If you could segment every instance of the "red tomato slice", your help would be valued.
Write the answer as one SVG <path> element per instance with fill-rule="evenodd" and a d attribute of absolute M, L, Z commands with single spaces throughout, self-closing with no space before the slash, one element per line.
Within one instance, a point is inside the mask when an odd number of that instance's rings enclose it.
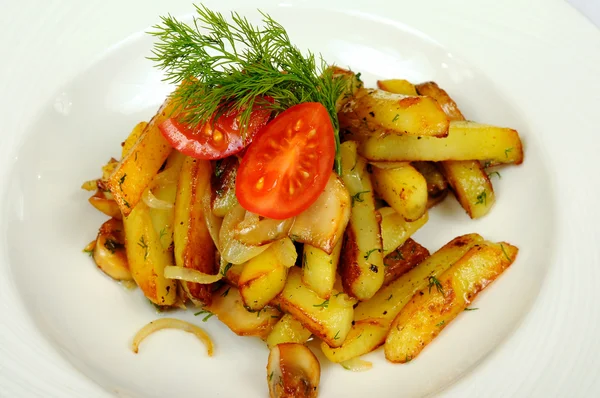
<path fill-rule="evenodd" d="M 265 126 L 269 119 L 271 112 L 256 105 L 250 117 L 249 125 L 243 138 L 240 132 L 239 117 L 239 110 L 222 115 L 215 123 L 207 122 L 194 127 L 181 122 L 176 118 L 170 118 L 158 126 L 161 132 L 173 148 L 186 155 L 200 159 L 220 159 L 237 153 L 251 143 L 257 133 Z"/>
<path fill-rule="evenodd" d="M 236 195 L 240 204 L 247 210 L 272 219 L 283 219 L 295 216 L 309 207 L 324 190 L 332 170 L 335 154 L 334 130 L 327 109 L 321 103 L 302 103 L 286 110 L 270 122 L 255 139 L 253 144 L 248 147 L 238 169 L 236 181 Z"/>

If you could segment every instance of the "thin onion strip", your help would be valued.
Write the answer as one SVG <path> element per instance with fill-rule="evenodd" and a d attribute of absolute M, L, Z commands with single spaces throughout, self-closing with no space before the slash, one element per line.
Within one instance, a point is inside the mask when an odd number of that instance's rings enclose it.
<path fill-rule="evenodd" d="M 163 318 L 150 322 L 139 330 L 134 337 L 131 348 L 134 353 L 138 353 L 140 343 L 151 334 L 162 329 L 179 329 L 193 334 L 206 346 L 208 355 L 209 356 L 213 356 L 213 343 L 208 334 L 201 328 L 195 325 L 185 321 L 173 318 Z"/>
<path fill-rule="evenodd" d="M 159 210 L 168 210 L 173 208 L 173 203 L 159 199 L 152 193 L 150 189 L 148 189 L 143 193 L 142 198 L 144 202 L 148 207 Z"/>
<path fill-rule="evenodd" d="M 168 279 L 175 279 L 190 282 L 202 284 L 211 284 L 216 282 L 222 279 L 223 275 L 219 273 L 215 275 L 208 274 L 189 268 L 180 267 L 176 266 L 166 266 L 164 269 L 164 277 Z"/>
<path fill-rule="evenodd" d="M 357 357 L 341 362 L 340 364 L 344 369 L 355 372 L 360 372 L 370 370 L 373 366 L 372 362 L 370 362 L 363 360 L 359 357 Z"/>

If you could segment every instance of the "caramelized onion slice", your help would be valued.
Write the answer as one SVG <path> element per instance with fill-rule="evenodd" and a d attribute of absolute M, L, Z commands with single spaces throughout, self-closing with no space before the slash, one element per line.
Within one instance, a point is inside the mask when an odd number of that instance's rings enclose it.
<path fill-rule="evenodd" d="M 194 334 L 198 339 L 204 343 L 207 349 L 208 356 L 213 356 L 213 345 L 212 341 L 208 335 L 204 330 L 197 326 L 185 321 L 173 318 L 162 318 L 155 321 L 150 322 L 139 330 L 134 337 L 131 348 L 134 353 L 138 353 L 139 346 L 142 341 L 151 334 L 162 329 L 179 329 Z"/>

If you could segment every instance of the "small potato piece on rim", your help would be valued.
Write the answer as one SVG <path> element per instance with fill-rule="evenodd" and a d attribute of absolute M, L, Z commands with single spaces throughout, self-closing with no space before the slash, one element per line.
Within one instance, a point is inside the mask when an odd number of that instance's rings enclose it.
<path fill-rule="evenodd" d="M 98 267 L 106 274 L 116 280 L 132 280 L 133 278 L 129 269 L 125 247 L 125 237 L 123 224 L 121 220 L 115 218 L 111 218 L 100 227 L 93 252 L 93 258 Z"/>
<path fill-rule="evenodd" d="M 271 398 L 316 398 L 318 395 L 318 389 L 320 378 L 320 365 L 317 359 L 310 349 L 302 344 L 294 343 L 282 343 L 271 348 L 268 361 L 267 370 L 267 379 Z"/>
<path fill-rule="evenodd" d="M 273 328 L 266 341 L 269 348 L 271 348 L 282 343 L 305 343 L 310 337 L 312 333 L 302 325 L 302 323 L 289 314 L 285 314 Z"/>

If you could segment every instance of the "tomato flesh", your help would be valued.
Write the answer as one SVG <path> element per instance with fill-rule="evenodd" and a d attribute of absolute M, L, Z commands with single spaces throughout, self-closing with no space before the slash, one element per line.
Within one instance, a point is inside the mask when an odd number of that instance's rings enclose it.
<path fill-rule="evenodd" d="M 239 167 L 236 182 L 236 195 L 239 202 L 246 210 L 274 219 L 283 219 L 295 216 L 309 207 L 324 190 L 332 170 L 335 154 L 334 130 L 327 109 L 321 103 L 303 103 L 287 109 L 270 122 L 266 126 L 255 138 L 253 144 L 248 147 Z"/>
<path fill-rule="evenodd" d="M 265 126 L 269 119 L 271 111 L 257 106 L 252 112 L 247 128 L 242 137 L 239 121 L 239 111 L 233 111 L 223 115 L 214 122 L 210 121 L 194 126 L 184 123 L 177 117 L 172 117 L 159 125 L 159 129 L 172 147 L 185 155 L 200 159 L 220 159 L 237 153 L 251 143 L 257 133 Z"/>

